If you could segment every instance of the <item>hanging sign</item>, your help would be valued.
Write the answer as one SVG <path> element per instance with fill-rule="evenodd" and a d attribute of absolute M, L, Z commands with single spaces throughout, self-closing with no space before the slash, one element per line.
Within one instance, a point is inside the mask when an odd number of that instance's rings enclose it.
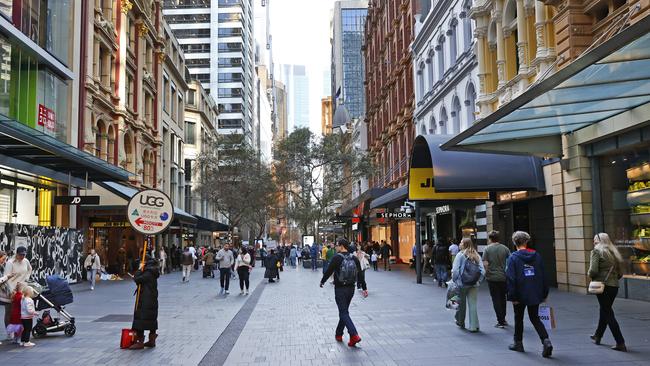
<path fill-rule="evenodd" d="M 130 225 L 137 231 L 145 235 L 155 235 L 165 230 L 171 223 L 173 219 L 173 206 L 171 201 L 167 195 L 160 191 L 150 189 L 141 191 L 132 197 L 127 206 L 127 215 Z"/>
<path fill-rule="evenodd" d="M 45 129 L 45 130 L 54 133 L 56 125 L 56 119 L 54 110 L 48 108 L 42 104 L 38 104 L 38 119 L 37 124 Z"/>
<path fill-rule="evenodd" d="M 392 219 L 409 219 L 414 217 L 413 213 L 411 212 L 380 212 L 382 213 L 377 213 L 377 218 Z"/>

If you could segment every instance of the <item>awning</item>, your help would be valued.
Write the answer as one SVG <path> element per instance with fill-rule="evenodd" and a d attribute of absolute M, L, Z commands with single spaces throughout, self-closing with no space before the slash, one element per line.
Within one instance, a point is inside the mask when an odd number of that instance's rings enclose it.
<path fill-rule="evenodd" d="M 359 196 L 350 202 L 342 206 L 341 205 L 340 214 L 343 216 L 347 216 L 351 215 L 353 210 L 358 207 L 360 203 L 364 202 L 370 199 L 374 199 L 380 197 L 385 194 L 393 190 L 389 188 L 372 188 L 367 190 Z"/>
<path fill-rule="evenodd" d="M 229 226 L 225 224 L 209 219 L 203 217 L 198 215 L 194 215 L 198 219 L 196 227 L 199 230 L 214 232 L 222 232 L 229 231 Z"/>
<path fill-rule="evenodd" d="M 533 154 L 541 156 L 561 156 L 561 136 L 625 113 L 643 113 L 635 109 L 648 107 L 650 99 L 650 17 L 646 16 L 546 79 L 531 87 L 522 94 L 463 132 L 442 145 L 442 150 L 473 150 Z"/>
<path fill-rule="evenodd" d="M 408 192 L 408 186 L 404 185 L 385 194 L 373 200 L 370 205 L 370 209 L 385 207 L 392 204 L 393 205 L 399 201 L 403 201 L 407 198 Z"/>
<path fill-rule="evenodd" d="M 122 168 L 113 165 L 86 152 L 60 141 L 55 138 L 28 126 L 0 115 L 0 155 L 30 164 L 36 167 L 41 167 L 57 172 L 71 175 L 72 177 L 85 180 L 87 173 L 89 181 L 128 181 L 130 173 Z"/>
<path fill-rule="evenodd" d="M 409 173 L 409 200 L 472 200 L 489 198 L 489 192 L 502 191 L 518 191 L 522 190 L 545 191 L 545 184 L 541 164 L 541 159 L 530 156 L 448 151 L 442 151 L 439 146 L 451 136 L 439 135 L 420 136 L 415 139 L 412 152 Z"/>
<path fill-rule="evenodd" d="M 105 188 L 123 198 L 129 200 L 140 190 L 136 189 L 136 188 L 113 182 L 98 182 L 99 185 Z M 197 224 L 198 221 L 196 217 L 192 215 L 177 207 L 174 207 L 174 222 L 179 222 L 186 223 L 193 226 Z"/>

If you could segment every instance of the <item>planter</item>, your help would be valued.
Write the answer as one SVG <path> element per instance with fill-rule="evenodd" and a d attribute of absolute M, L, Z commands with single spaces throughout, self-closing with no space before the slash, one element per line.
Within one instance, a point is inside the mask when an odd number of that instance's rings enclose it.
<path fill-rule="evenodd" d="M 650 275 L 650 262 L 649 262 L 632 261 L 632 272 L 637 275 Z"/>

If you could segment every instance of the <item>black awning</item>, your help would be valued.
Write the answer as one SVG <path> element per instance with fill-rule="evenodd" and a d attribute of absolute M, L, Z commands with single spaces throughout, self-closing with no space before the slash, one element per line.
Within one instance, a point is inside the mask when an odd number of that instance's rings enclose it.
<path fill-rule="evenodd" d="M 340 213 L 343 216 L 348 216 L 352 214 L 352 210 L 357 207 L 360 203 L 380 197 L 383 195 L 392 191 L 392 189 L 388 188 L 372 188 L 367 190 L 359 196 L 350 202 L 346 204 L 341 206 Z"/>
<path fill-rule="evenodd" d="M 42 167 L 81 179 L 85 179 L 87 174 L 89 181 L 129 181 L 130 172 L 110 164 L 90 154 L 58 140 L 53 137 L 16 121 L 0 116 L 0 155 L 25 162 L 37 167 Z"/>
<path fill-rule="evenodd" d="M 213 220 L 202 217 L 198 215 L 194 215 L 198 219 L 196 227 L 199 230 L 215 232 L 222 232 L 229 231 L 229 225 L 224 224 Z"/>
<path fill-rule="evenodd" d="M 408 194 L 408 186 L 404 185 L 385 194 L 373 200 L 370 205 L 370 209 L 378 208 L 379 207 L 384 207 L 392 204 L 396 204 L 399 201 L 403 201 L 407 198 Z"/>
<path fill-rule="evenodd" d="M 533 191 L 545 191 L 544 177 L 541 166 L 541 159 L 531 156 L 449 151 L 441 151 L 440 146 L 452 136 L 438 135 L 417 136 L 414 142 L 409 173 L 409 199 L 416 200 L 457 199 L 479 199 L 487 195 L 487 192 L 528 190 Z"/>

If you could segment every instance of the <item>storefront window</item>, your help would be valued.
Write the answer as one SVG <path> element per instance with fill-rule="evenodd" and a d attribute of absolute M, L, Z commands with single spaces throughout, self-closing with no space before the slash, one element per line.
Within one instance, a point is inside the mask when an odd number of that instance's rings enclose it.
<path fill-rule="evenodd" d="M 69 116 L 69 100 L 71 88 L 69 84 L 61 80 L 22 49 L 13 45 L 5 38 L 0 35 L 0 114 L 6 118 L 16 120 L 30 127 L 52 136 L 63 142 L 67 142 L 67 132 Z"/>
<path fill-rule="evenodd" d="M 70 65 L 71 55 L 72 27 L 73 11 L 74 7 L 71 0 L 0 0 L 0 13 L 11 21 L 15 27 L 66 65 Z"/>
<path fill-rule="evenodd" d="M 602 157 L 600 161 L 600 169 L 601 199 L 603 211 L 603 220 L 604 228 L 620 251 L 624 260 L 624 267 L 628 277 L 650 275 L 650 155 L 648 151 Z"/>

